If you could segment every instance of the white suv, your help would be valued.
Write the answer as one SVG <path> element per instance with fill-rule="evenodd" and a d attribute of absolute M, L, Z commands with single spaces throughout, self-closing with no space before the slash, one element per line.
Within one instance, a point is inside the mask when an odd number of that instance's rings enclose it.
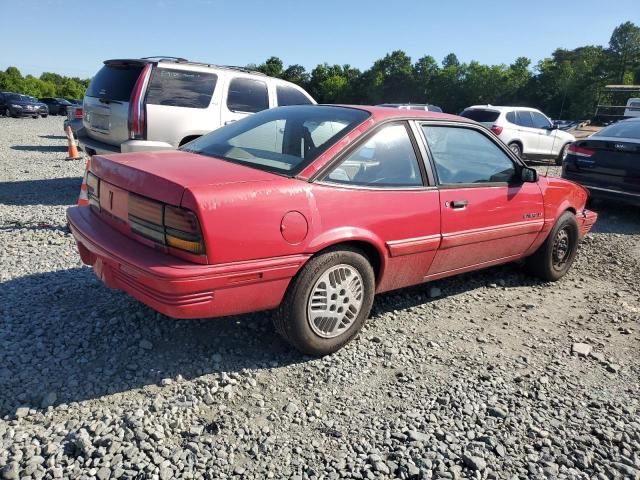
<path fill-rule="evenodd" d="M 85 94 L 83 126 L 77 133 L 81 148 L 90 155 L 98 154 L 171 149 L 176 148 L 206 133 L 256 112 L 278 106 L 317 103 L 306 91 L 294 84 L 242 68 L 198 63 L 177 58 L 150 57 L 141 59 L 107 60 L 92 80 Z"/>
<path fill-rule="evenodd" d="M 575 137 L 567 132 L 560 130 L 548 117 L 538 110 L 532 108 L 484 105 L 475 105 L 467 108 L 462 112 L 461 116 L 474 120 L 486 126 L 506 144 L 518 156 L 524 158 L 555 158 L 556 164 L 561 165 L 566 155 L 569 144 L 575 141 Z"/>

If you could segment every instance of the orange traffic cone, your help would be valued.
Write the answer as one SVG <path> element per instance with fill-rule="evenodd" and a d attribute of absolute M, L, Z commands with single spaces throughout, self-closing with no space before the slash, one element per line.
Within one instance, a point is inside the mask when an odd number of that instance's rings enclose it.
<path fill-rule="evenodd" d="M 77 148 L 75 139 L 74 138 L 73 133 L 70 126 L 67 126 L 66 131 L 68 142 L 68 156 L 65 160 L 77 160 L 81 158 Z"/>
<path fill-rule="evenodd" d="M 79 206 L 84 206 L 89 205 L 88 190 L 87 180 L 88 174 L 90 167 L 90 158 L 87 160 L 84 174 L 80 190 L 80 192 L 77 204 Z"/>

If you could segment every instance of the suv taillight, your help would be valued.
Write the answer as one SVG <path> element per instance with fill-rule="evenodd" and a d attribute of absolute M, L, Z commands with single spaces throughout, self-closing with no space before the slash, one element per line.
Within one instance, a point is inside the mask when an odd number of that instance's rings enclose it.
<path fill-rule="evenodd" d="M 144 95 L 152 67 L 151 63 L 146 64 L 137 80 L 131 95 L 129 109 L 129 135 L 130 139 L 146 139 Z"/>
<path fill-rule="evenodd" d="M 81 107 L 75 107 L 73 111 L 73 114 L 74 118 L 78 119 L 82 119 L 83 117 L 83 108 Z"/>
<path fill-rule="evenodd" d="M 503 129 L 503 127 L 498 125 L 493 124 L 490 130 L 496 135 L 498 136 L 502 133 Z"/>

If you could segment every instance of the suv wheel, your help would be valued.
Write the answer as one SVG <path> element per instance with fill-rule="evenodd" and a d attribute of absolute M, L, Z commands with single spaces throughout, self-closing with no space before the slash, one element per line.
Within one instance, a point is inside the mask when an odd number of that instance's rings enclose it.
<path fill-rule="evenodd" d="M 373 301 L 375 286 L 374 270 L 368 260 L 359 250 L 344 247 L 340 249 L 329 250 L 309 260 L 292 282 L 274 319 L 276 330 L 291 344 L 303 353 L 316 356 L 322 356 L 335 352 L 347 343 L 358 333 L 369 314 Z"/>
<path fill-rule="evenodd" d="M 519 144 L 515 142 L 513 142 L 508 145 L 508 146 L 511 151 L 519 158 L 523 157 L 522 156 L 522 150 Z"/>

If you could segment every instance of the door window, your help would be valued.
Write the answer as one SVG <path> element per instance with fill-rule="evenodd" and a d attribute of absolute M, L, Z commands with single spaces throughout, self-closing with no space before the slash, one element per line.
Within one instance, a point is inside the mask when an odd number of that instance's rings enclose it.
<path fill-rule="evenodd" d="M 423 185 L 422 177 L 417 158 L 408 132 L 404 124 L 393 124 L 384 127 L 376 133 L 367 141 L 348 156 L 323 179 L 327 181 L 342 184 L 379 187 L 414 187 Z"/>
<path fill-rule="evenodd" d="M 516 123 L 520 126 L 526 127 L 529 128 L 535 128 L 533 122 L 531 115 L 529 111 L 517 111 L 516 114 Z"/>
<path fill-rule="evenodd" d="M 227 104 L 228 109 L 233 112 L 240 112 L 255 113 L 269 108 L 269 103 L 267 86 L 265 82 L 248 78 L 237 77 L 231 80 L 228 91 Z"/>
<path fill-rule="evenodd" d="M 532 116 L 534 127 L 534 128 L 543 129 L 550 127 L 551 125 L 550 121 L 542 114 L 538 112 L 530 112 Z"/>
<path fill-rule="evenodd" d="M 424 125 L 423 128 L 432 157 L 434 161 L 439 183 L 443 185 L 490 183 L 511 181 L 516 173 L 514 164 L 504 151 L 485 135 L 476 130 L 467 128 Z"/>

